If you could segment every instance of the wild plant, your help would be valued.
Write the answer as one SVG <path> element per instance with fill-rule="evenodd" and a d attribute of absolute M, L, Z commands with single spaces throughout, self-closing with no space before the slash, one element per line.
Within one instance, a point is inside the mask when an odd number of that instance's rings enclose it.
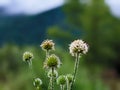
<path fill-rule="evenodd" d="M 73 74 L 62 75 L 58 75 L 58 70 L 61 66 L 62 63 L 59 57 L 55 54 L 51 54 L 51 51 L 55 50 L 55 44 L 52 40 L 48 40 L 48 39 L 44 41 L 43 41 L 40 46 L 42 49 L 42 50 L 46 52 L 46 54 L 43 66 L 46 72 L 47 72 L 47 76 L 49 79 L 49 81 L 48 90 L 53 90 L 55 89 L 54 86 L 56 82 L 58 86 L 59 85 L 61 90 L 73 90 L 73 87 L 75 82 L 78 69 L 80 60 L 80 58 L 82 55 L 87 53 L 88 51 L 88 46 L 83 40 L 77 39 L 79 40 L 74 40 L 69 46 L 69 50 L 71 55 L 74 57 L 75 57 L 75 62 Z M 30 68 L 32 68 L 32 63 L 33 55 L 32 53 L 27 51 L 23 55 L 23 61 L 27 62 Z M 33 82 L 33 84 L 37 90 L 40 90 L 40 86 L 41 86 L 43 82 L 42 81 L 40 78 L 35 78 Z"/>

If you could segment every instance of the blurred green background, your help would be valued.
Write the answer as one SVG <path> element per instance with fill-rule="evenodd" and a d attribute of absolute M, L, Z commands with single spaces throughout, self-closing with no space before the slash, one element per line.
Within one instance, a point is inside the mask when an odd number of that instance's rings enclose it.
<path fill-rule="evenodd" d="M 60 58 L 63 64 L 59 70 L 59 75 L 64 74 L 73 73 L 74 62 L 74 58 L 69 54 L 69 48 L 68 50 L 69 45 L 73 40 L 78 39 L 82 39 L 87 42 L 89 46 L 89 50 L 88 54 L 83 56 L 80 61 L 80 64 L 75 85 L 73 90 L 120 90 L 120 79 L 119 81 L 120 73 L 120 34 L 120 19 L 112 15 L 110 10 L 104 0 L 93 0 L 84 2 L 84 0 L 78 1 L 80 0 L 67 0 L 65 4 L 61 6 L 45 12 L 40 14 L 32 15 L 7 15 L 1 14 L 0 19 L 0 90 L 35 90 L 32 83 L 34 78 L 38 77 L 43 80 L 43 85 L 41 86 L 41 90 L 47 90 L 48 81 L 46 75 L 46 73 L 43 68 L 43 63 L 45 59 L 45 54 L 39 46 L 44 39 L 51 39 L 56 43 L 55 46 L 56 50 L 52 52 L 57 54 Z M 30 70 L 27 63 L 22 62 L 22 56 L 25 51 L 29 51 L 33 52 L 34 56 L 33 65 L 33 70 Z M 55 86 L 56 90 L 60 90 L 56 84 Z"/>

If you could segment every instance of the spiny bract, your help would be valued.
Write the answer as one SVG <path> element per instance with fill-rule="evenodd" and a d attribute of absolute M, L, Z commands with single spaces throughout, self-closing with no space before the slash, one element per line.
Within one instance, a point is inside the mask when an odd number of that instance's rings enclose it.
<path fill-rule="evenodd" d="M 47 68 L 59 68 L 61 63 L 59 58 L 54 54 L 53 54 L 48 57 L 46 59 L 44 63 L 44 67 Z"/>

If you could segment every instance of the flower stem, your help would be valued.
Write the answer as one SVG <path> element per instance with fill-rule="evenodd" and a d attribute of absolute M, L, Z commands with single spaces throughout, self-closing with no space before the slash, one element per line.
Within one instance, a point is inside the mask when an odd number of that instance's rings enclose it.
<path fill-rule="evenodd" d="M 52 79 L 51 86 L 51 90 L 54 90 L 54 75 L 53 77 L 54 73 L 54 67 L 52 67 L 52 74 L 51 81 Z"/>
<path fill-rule="evenodd" d="M 73 88 L 74 83 L 75 81 L 78 68 L 79 64 L 79 53 L 77 53 L 76 56 L 75 64 L 74 68 L 73 79 L 72 81 L 70 90 L 74 89 Z"/>
<path fill-rule="evenodd" d="M 72 90 L 70 89 L 71 87 L 71 83 L 67 82 L 67 90 Z"/>
<path fill-rule="evenodd" d="M 69 89 L 67 90 L 71 90 L 71 82 L 69 85 Z"/>
<path fill-rule="evenodd" d="M 64 90 L 64 85 L 59 86 L 61 87 L 61 90 Z"/>
<path fill-rule="evenodd" d="M 46 53 L 46 58 L 49 57 L 49 50 L 47 50 Z"/>
<path fill-rule="evenodd" d="M 28 63 L 30 69 L 32 69 L 32 60 L 29 60 Z"/>
<path fill-rule="evenodd" d="M 53 80 L 52 79 L 52 75 L 50 78 L 50 81 L 48 85 L 48 90 L 54 90 L 52 88 L 52 84 Z M 46 50 L 46 58 L 50 57 L 49 56 L 49 50 Z"/>
<path fill-rule="evenodd" d="M 69 82 L 67 80 L 67 90 L 69 90 Z"/>
<path fill-rule="evenodd" d="M 37 87 L 36 90 L 39 90 L 39 87 Z"/>
<path fill-rule="evenodd" d="M 50 68 L 52 69 L 52 74 L 50 78 L 50 81 L 48 89 L 50 90 L 54 90 L 54 75 L 53 77 L 54 72 L 54 68 Z"/>

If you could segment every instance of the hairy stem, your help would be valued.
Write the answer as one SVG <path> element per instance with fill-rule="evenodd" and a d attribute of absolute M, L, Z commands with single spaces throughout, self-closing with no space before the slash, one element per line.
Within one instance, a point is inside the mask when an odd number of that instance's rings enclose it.
<path fill-rule="evenodd" d="M 69 81 L 67 79 L 67 90 L 71 90 L 68 88 L 70 88 Z"/>
<path fill-rule="evenodd" d="M 39 87 L 37 87 L 36 90 L 39 90 Z"/>
<path fill-rule="evenodd" d="M 51 68 L 52 72 L 52 74 L 50 78 L 50 81 L 48 89 L 50 90 L 54 90 L 54 75 L 53 77 L 54 72 L 54 68 Z"/>
<path fill-rule="evenodd" d="M 64 85 L 62 85 L 60 86 L 61 90 L 64 90 Z"/>
<path fill-rule="evenodd" d="M 53 89 L 50 90 L 54 90 L 54 75 L 53 77 L 54 73 L 54 68 L 52 66 L 52 75 L 51 80 L 52 80 L 51 84 L 51 88 Z"/>
<path fill-rule="evenodd" d="M 67 80 L 67 90 L 72 90 L 70 89 L 71 87 L 71 82 L 70 84 Z"/>
<path fill-rule="evenodd" d="M 46 53 L 46 58 L 49 57 L 49 50 L 47 50 Z"/>
<path fill-rule="evenodd" d="M 75 64 L 74 68 L 73 79 L 72 81 L 70 90 L 74 89 L 73 88 L 74 83 L 75 81 L 78 68 L 79 64 L 79 53 L 77 53 L 76 56 Z"/>
<path fill-rule="evenodd" d="M 32 60 L 29 60 L 28 63 L 30 69 L 32 69 Z"/>

